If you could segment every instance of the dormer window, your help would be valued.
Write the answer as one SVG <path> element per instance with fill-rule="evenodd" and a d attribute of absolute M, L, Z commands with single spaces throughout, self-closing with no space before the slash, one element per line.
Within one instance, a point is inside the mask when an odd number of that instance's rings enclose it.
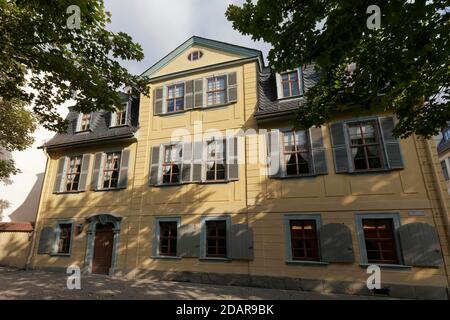
<path fill-rule="evenodd" d="M 88 131 L 90 128 L 91 115 L 90 113 L 84 114 L 86 113 L 80 113 L 78 117 L 77 126 L 77 130 L 75 131 L 79 132 Z"/>
<path fill-rule="evenodd" d="M 188 56 L 188 60 L 191 61 L 195 61 L 199 59 L 203 56 L 203 52 L 199 50 L 198 50 L 191 52 Z"/>
<path fill-rule="evenodd" d="M 295 97 L 303 94 L 302 90 L 301 77 L 301 73 L 300 69 L 297 69 L 285 72 L 277 74 L 277 84 L 278 98 L 284 98 Z"/>
<path fill-rule="evenodd" d="M 121 105 L 116 107 L 116 111 L 111 113 L 111 122 L 110 126 L 113 127 L 119 126 L 123 126 L 127 124 L 127 122 L 129 111 L 129 103 L 124 103 Z"/>

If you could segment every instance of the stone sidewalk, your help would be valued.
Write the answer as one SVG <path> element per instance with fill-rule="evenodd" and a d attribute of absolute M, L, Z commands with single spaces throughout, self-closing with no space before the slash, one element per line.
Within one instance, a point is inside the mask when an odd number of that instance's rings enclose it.
<path fill-rule="evenodd" d="M 233 299 L 250 299 L 254 300 L 267 299 L 296 300 L 337 300 L 356 299 L 360 300 L 371 299 L 382 299 L 382 297 L 370 297 L 328 294 L 283 290 L 230 286 L 213 285 L 152 280 L 148 279 L 127 279 L 96 275 L 81 276 L 81 290 L 68 290 L 66 284 L 67 274 L 38 271 L 28 271 L 0 268 L 0 299 L 25 299 L 29 300 L 46 299 L 83 299 L 96 300 L 125 299 L 140 300 L 144 299 L 157 300 L 211 299 L 216 300 Z"/>

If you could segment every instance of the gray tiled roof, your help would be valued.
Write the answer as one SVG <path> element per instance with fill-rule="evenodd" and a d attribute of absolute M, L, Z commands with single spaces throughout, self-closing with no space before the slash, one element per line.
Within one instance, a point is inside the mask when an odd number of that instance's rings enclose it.
<path fill-rule="evenodd" d="M 275 116 L 294 112 L 299 106 L 303 105 L 306 101 L 304 97 L 301 97 L 289 99 L 277 99 L 277 92 L 275 76 L 275 72 L 269 68 L 265 68 L 261 74 L 260 72 L 259 83 L 259 97 L 258 108 L 255 113 L 255 117 L 260 117 Z M 313 65 L 307 65 L 303 71 L 303 84 L 304 92 L 306 92 L 319 81 L 320 74 L 315 70 Z"/>
<path fill-rule="evenodd" d="M 91 119 L 90 130 L 87 132 L 76 132 L 78 112 L 70 110 L 70 111 L 66 118 L 69 121 L 67 133 L 58 133 L 50 140 L 43 145 L 44 148 L 52 149 L 81 144 L 85 144 L 94 143 L 100 141 L 120 139 L 133 138 L 138 128 L 139 104 L 138 99 L 129 96 L 122 93 L 121 94 L 123 102 L 127 102 L 130 98 L 132 102 L 130 120 L 130 125 L 110 128 L 111 114 L 110 112 L 100 111 L 92 113 Z"/>

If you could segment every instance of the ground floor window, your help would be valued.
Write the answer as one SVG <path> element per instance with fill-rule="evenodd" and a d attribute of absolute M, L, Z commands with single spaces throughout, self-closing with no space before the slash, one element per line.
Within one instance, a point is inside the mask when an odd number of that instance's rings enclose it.
<path fill-rule="evenodd" d="M 223 258 L 227 256 L 227 230 L 226 221 L 222 220 L 210 220 L 205 222 L 206 232 L 206 257 L 219 257 Z"/>
<path fill-rule="evenodd" d="M 72 233 L 72 223 L 59 223 L 57 226 L 57 236 L 56 253 L 59 254 L 70 254 L 71 241 Z"/>
<path fill-rule="evenodd" d="M 362 224 L 364 235 L 364 240 L 366 248 L 367 258 L 367 263 L 399 264 L 396 246 L 395 228 L 392 219 L 362 219 Z"/>
<path fill-rule="evenodd" d="M 320 260 L 319 253 L 316 220 L 290 220 L 289 226 L 290 228 L 291 250 L 292 260 L 303 260 L 318 261 Z"/>
<path fill-rule="evenodd" d="M 177 221 L 159 221 L 159 256 L 177 256 L 177 229 L 178 225 Z"/>

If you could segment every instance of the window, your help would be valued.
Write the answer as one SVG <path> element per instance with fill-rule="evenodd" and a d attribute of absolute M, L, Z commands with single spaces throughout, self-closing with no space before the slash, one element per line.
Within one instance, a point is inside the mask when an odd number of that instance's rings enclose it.
<path fill-rule="evenodd" d="M 291 254 L 292 260 L 296 260 L 319 261 L 320 259 L 319 255 L 316 220 L 290 220 L 289 223 L 290 238 L 291 244 Z"/>
<path fill-rule="evenodd" d="M 184 102 L 185 90 L 184 83 L 180 84 L 179 84 L 168 86 L 167 89 L 167 112 L 172 112 L 177 111 L 184 110 Z"/>
<path fill-rule="evenodd" d="M 177 228 L 178 224 L 177 221 L 159 221 L 159 256 L 176 256 L 177 252 Z"/>
<path fill-rule="evenodd" d="M 82 157 L 80 156 L 75 156 L 73 157 L 68 157 L 66 161 L 67 161 L 67 166 L 65 186 L 65 191 L 78 191 L 81 169 Z"/>
<path fill-rule="evenodd" d="M 72 223 L 59 223 L 57 229 L 57 246 L 56 253 L 59 254 L 70 254 L 71 241 L 72 231 Z"/>
<path fill-rule="evenodd" d="M 370 170 L 383 168 L 383 164 L 380 141 L 377 122 L 374 120 L 369 121 L 347 123 L 350 143 L 351 156 L 355 171 L 362 170 Z"/>
<path fill-rule="evenodd" d="M 188 56 L 188 60 L 190 61 L 194 61 L 199 59 L 203 56 L 203 52 L 199 50 L 198 50 L 191 52 Z"/>
<path fill-rule="evenodd" d="M 162 183 L 165 184 L 180 183 L 180 174 L 182 154 L 182 150 L 181 145 L 177 144 L 170 145 L 164 146 L 164 150 L 162 168 Z"/>
<path fill-rule="evenodd" d="M 226 221 L 220 220 L 211 220 L 205 221 L 206 229 L 206 257 L 223 258 L 227 257 L 227 236 L 226 238 L 227 230 Z"/>
<path fill-rule="evenodd" d="M 399 260 L 397 256 L 396 244 L 393 221 L 392 219 L 362 219 L 362 226 L 364 234 L 364 240 L 366 248 L 367 258 L 367 263 L 399 264 Z"/>
<path fill-rule="evenodd" d="M 446 165 L 446 161 L 444 160 L 442 161 L 441 162 L 441 167 L 443 171 L 444 177 L 444 178 L 446 181 L 450 180 L 449 175 L 449 173 Z"/>
<path fill-rule="evenodd" d="M 308 141 L 308 135 L 306 131 L 288 131 L 283 133 L 283 152 L 285 168 L 286 168 L 285 172 L 287 176 L 296 175 L 309 174 L 311 170 L 310 167 L 310 149 Z"/>
<path fill-rule="evenodd" d="M 117 188 L 119 175 L 120 167 L 121 152 L 112 152 L 106 154 L 105 161 L 103 169 L 103 189 L 108 189 Z"/>
<path fill-rule="evenodd" d="M 206 180 L 211 181 L 221 180 L 225 180 L 225 155 L 224 140 L 215 140 L 207 142 L 206 170 Z"/>
<path fill-rule="evenodd" d="M 80 113 L 80 120 L 79 131 L 86 131 L 90 129 L 90 123 L 91 115 L 90 113 L 86 114 L 82 113 L 81 115 Z"/>
<path fill-rule="evenodd" d="M 283 95 L 283 97 L 289 97 L 296 96 L 300 94 L 299 85 L 299 81 L 298 72 L 296 69 L 295 71 L 287 72 L 281 74 L 281 83 Z"/>
<path fill-rule="evenodd" d="M 445 141 L 449 141 L 450 139 L 450 129 L 446 129 L 445 131 L 444 129 L 443 136 Z"/>
<path fill-rule="evenodd" d="M 224 76 L 212 77 L 207 79 L 207 105 L 209 106 L 218 105 L 226 103 L 227 99 L 226 98 L 226 83 L 227 77 L 225 74 Z"/>
<path fill-rule="evenodd" d="M 122 104 L 122 105 L 117 107 L 116 110 L 117 111 L 113 114 L 112 121 L 112 126 L 121 126 L 126 125 L 127 121 L 127 104 Z"/>

